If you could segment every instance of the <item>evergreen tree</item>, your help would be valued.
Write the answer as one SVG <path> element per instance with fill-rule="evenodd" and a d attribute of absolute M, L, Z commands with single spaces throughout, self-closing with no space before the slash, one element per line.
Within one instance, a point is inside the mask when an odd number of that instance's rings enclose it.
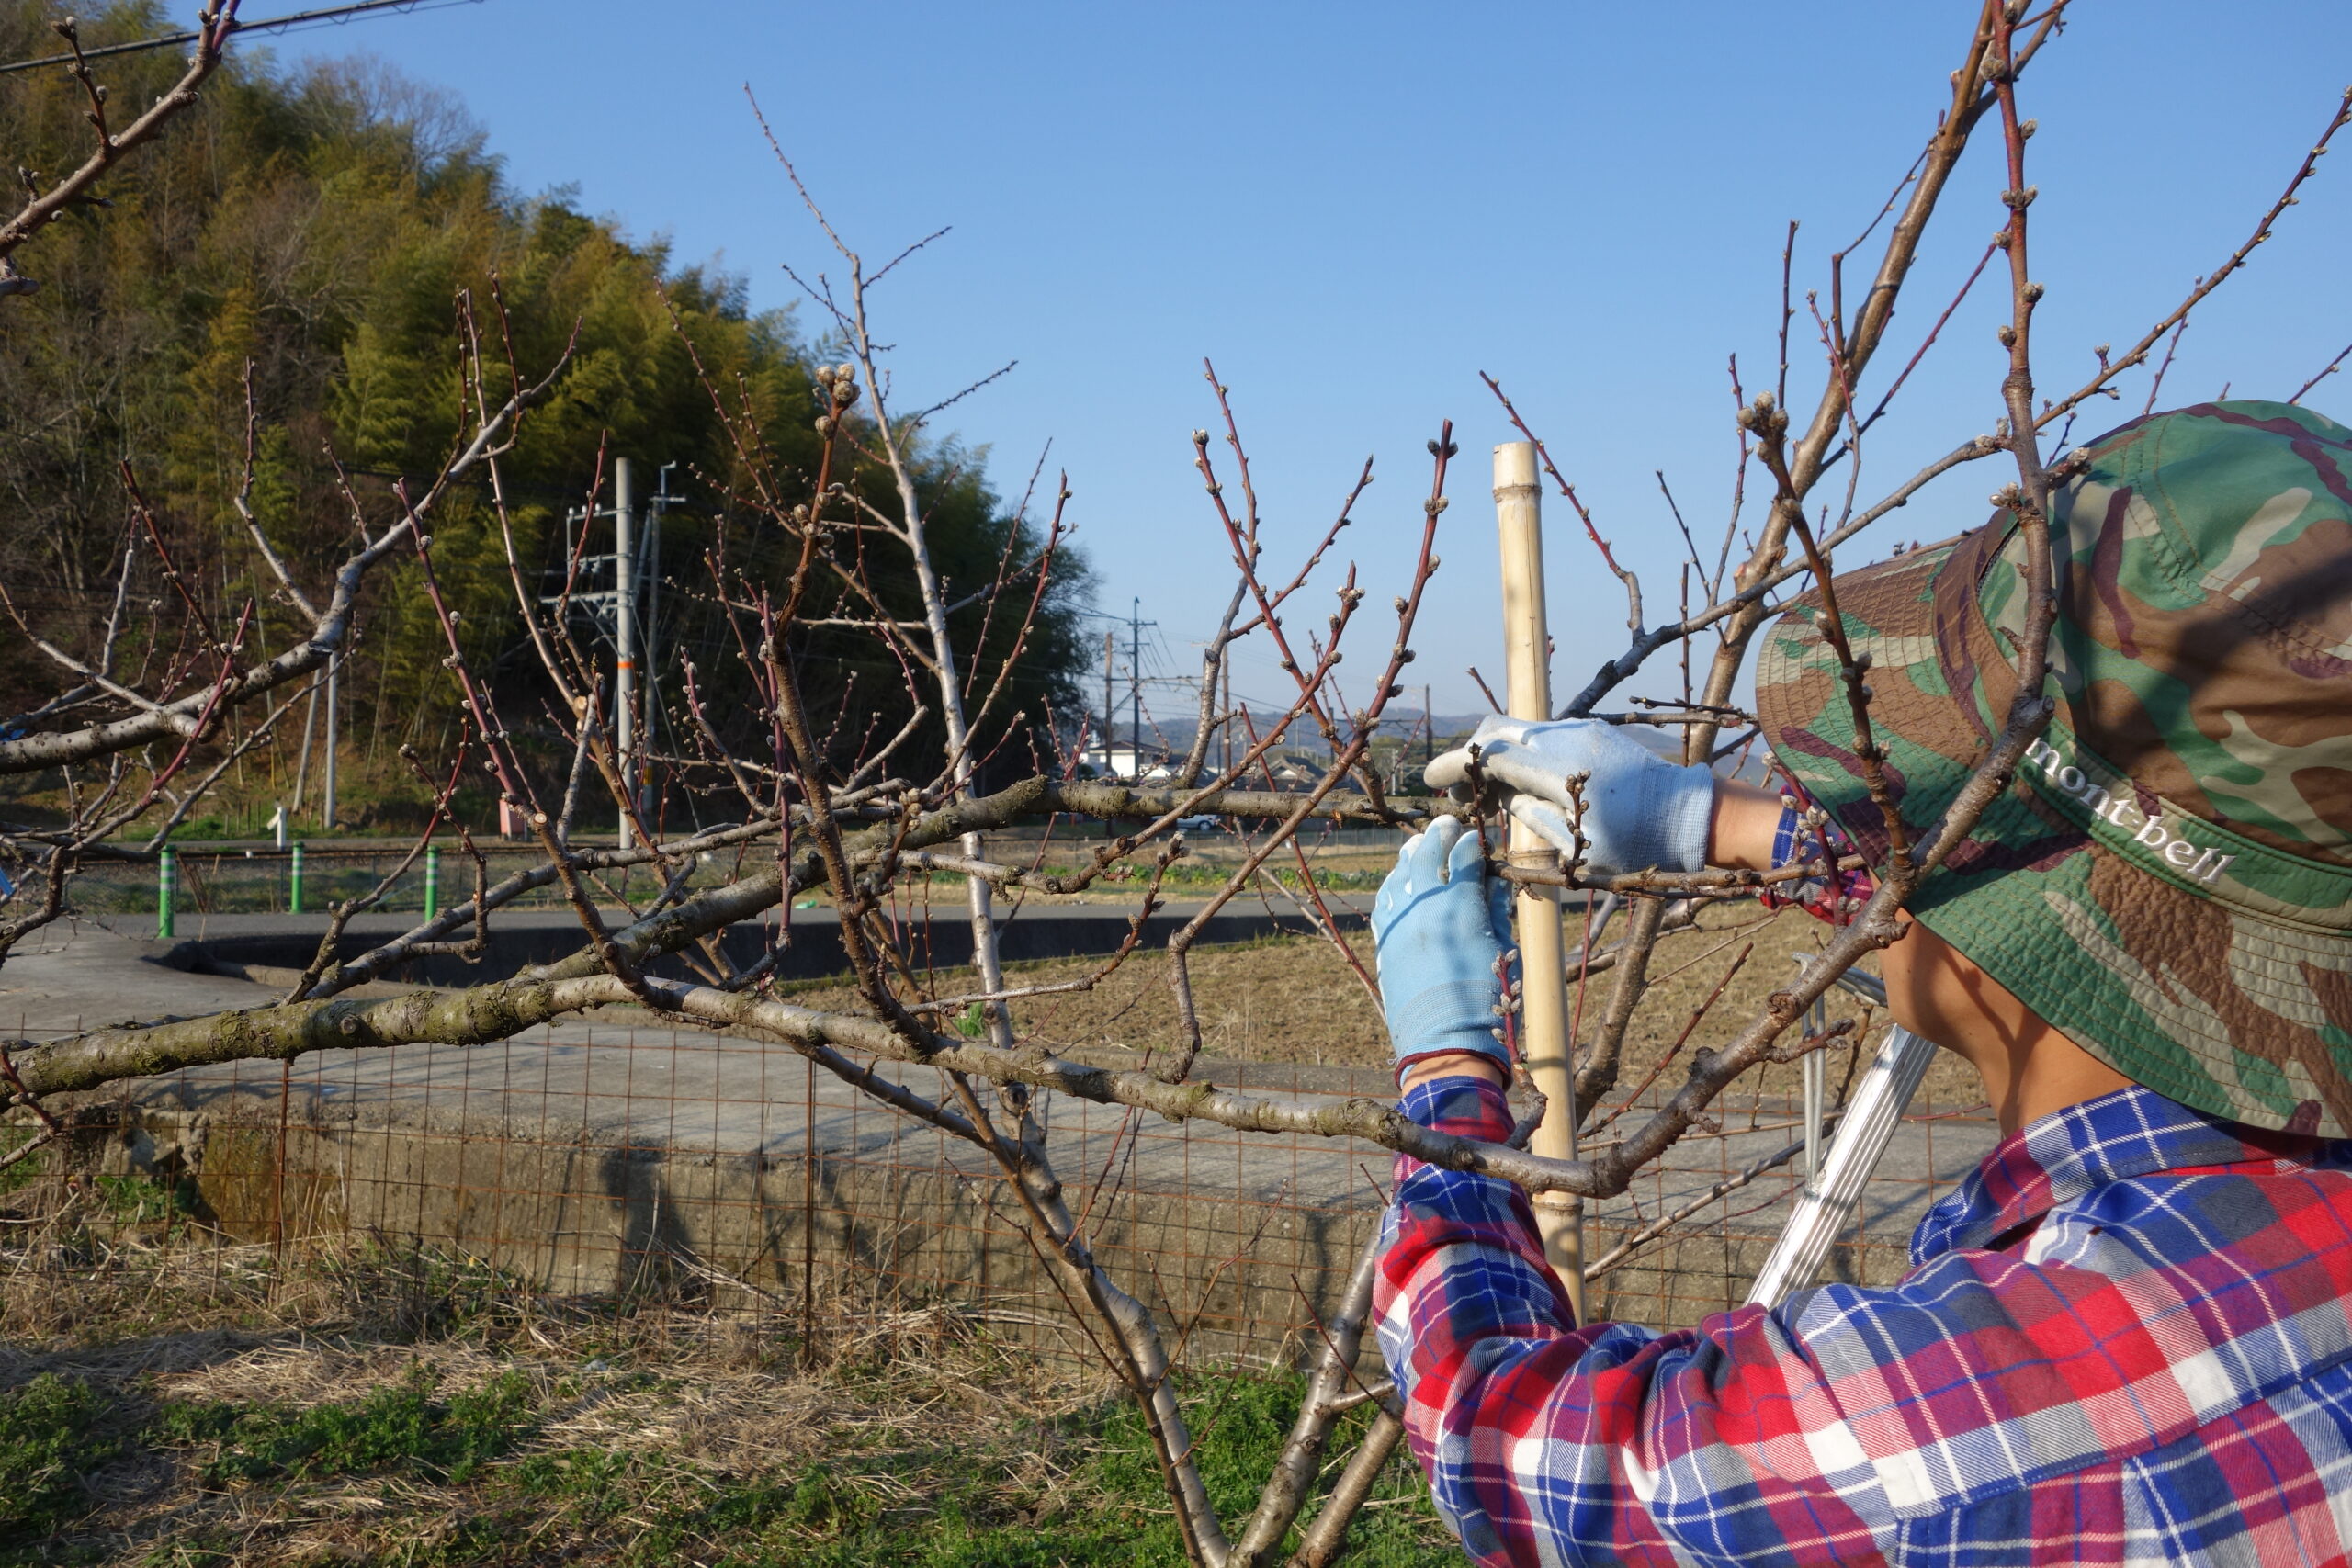
<path fill-rule="evenodd" d="M 734 740 L 749 732 L 748 682 L 715 608 L 707 558 L 717 546 L 755 582 L 779 568 L 786 542 L 729 504 L 747 479 L 695 363 L 752 412 L 775 483 L 807 486 L 817 455 L 812 357 L 789 312 L 752 310 L 741 279 L 676 261 L 662 243 L 635 242 L 561 189 L 527 198 L 508 187 L 482 134 L 448 97 L 368 62 L 338 62 L 289 73 L 251 50 L 225 67 L 198 107 L 105 183 L 109 207 L 79 212 L 40 238 L 41 292 L 8 302 L 0 352 L 0 574 L 37 629 L 69 648 L 89 644 L 127 546 L 125 465 L 154 504 L 176 562 L 229 618 L 252 595 L 264 651 L 298 632 L 231 503 L 246 465 L 251 384 L 254 513 L 312 580 L 351 547 L 358 517 L 373 528 L 436 475 L 465 418 L 459 297 L 469 297 L 490 355 L 493 397 L 514 373 L 536 379 L 572 344 L 571 360 L 503 465 L 526 590 L 565 564 L 567 512 L 582 504 L 600 460 L 628 455 L 645 475 L 671 462 L 691 503 L 670 513 L 662 547 L 665 648 L 695 660 L 713 716 Z M 438 755 L 457 732 L 457 698 L 411 562 L 372 582 L 345 673 L 346 769 L 400 797 L 400 744 Z M 442 586 L 460 612 L 469 664 L 491 676 L 509 725 L 528 737 L 552 698 L 524 636 L 488 487 L 476 483 L 444 499 L 431 528 Z M 988 583 L 1016 526 L 1015 563 L 1036 547 L 1037 529 L 1007 516 L 977 454 L 940 442 L 924 452 L 920 478 L 939 569 L 959 586 Z M 894 733 L 913 705 L 886 652 L 855 633 L 815 632 L 796 645 L 813 704 L 854 698 L 860 721 L 837 736 L 845 759 L 870 730 Z M 1083 565 L 1065 556 L 999 718 L 1044 723 L 1046 704 L 1071 704 L 1084 660 L 1075 624 Z M 87 151 L 79 90 L 62 73 L 19 75 L 0 103 L 0 146 L 21 165 L 54 172 Z M 955 618 L 960 651 L 984 691 L 1021 620 L 971 604 Z M 55 48 L 40 0 L 0 0 L 0 49 L 19 59 Z M 104 62 L 118 102 L 153 96 L 178 68 L 168 51 Z M 91 46 L 165 30 L 160 6 L 138 0 L 81 24 Z M 0 670 L 0 713 L 21 711 L 55 688 L 52 671 Z M 869 575 L 885 596 L 912 606 L 905 562 L 876 558 Z M 300 730 L 289 726 L 276 746 L 277 794 L 286 793 Z M 981 747 L 1028 769 L 1029 746 L 1005 744 L 1001 726 Z M 882 502 L 888 476 L 859 468 L 845 479 Z M 902 772 L 939 754 L 936 729 L 913 742 Z"/>

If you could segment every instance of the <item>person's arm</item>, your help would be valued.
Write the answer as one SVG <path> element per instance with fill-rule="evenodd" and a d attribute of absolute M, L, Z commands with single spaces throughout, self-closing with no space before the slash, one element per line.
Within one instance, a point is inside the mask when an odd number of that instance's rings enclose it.
<path fill-rule="evenodd" d="M 1406 1428 L 1441 1511 L 1481 1563 L 1611 1562 L 1640 1551 L 1768 1562 L 1792 1540 L 1882 1542 L 1890 1521 L 1873 1477 L 1831 1476 L 1826 1464 L 1789 1461 L 1853 1450 L 1854 1439 L 1785 1321 L 1754 1307 L 1711 1321 L 1706 1329 L 1661 1335 L 1622 1324 L 1578 1326 L 1548 1264 L 1524 1193 L 1505 1182 L 1397 1161 L 1397 1201 L 1385 1218 L 1376 1308 L 1382 1348 L 1406 1403 Z M 1491 931 L 1472 917 L 1488 894 L 1470 882 L 1465 860 L 1441 884 L 1409 846 L 1375 911 L 1384 991 L 1419 991 L 1433 953 L 1477 949 L 1459 973 L 1480 975 L 1509 939 L 1498 908 Z M 1407 1115 L 1452 1134 L 1499 1141 L 1511 1130 L 1505 1062 L 1484 1029 L 1433 1035 L 1408 1024 L 1426 1010 L 1388 998 Z M 1720 780 L 1708 805 L 1708 863 L 1768 868 L 1784 806 L 1777 793 Z"/>
<path fill-rule="evenodd" d="M 1804 1299 L 1773 1312 L 1752 1306 L 1710 1319 L 1702 1328 L 1661 1334 L 1618 1323 L 1578 1326 L 1546 1261 L 1525 1194 L 1505 1182 L 1398 1160 L 1396 1202 L 1386 1216 L 1376 1303 L 1381 1347 L 1405 1401 L 1407 1431 L 1440 1509 L 1481 1563 L 1664 1561 L 1755 1563 L 1883 1557 L 1896 1546 L 1882 1472 L 1863 1458 L 1865 1437 L 1846 1421 L 1827 1381 L 1793 1331 Z M 1374 908 L 1381 984 L 1408 1117 L 1453 1134 L 1499 1142 L 1511 1131 L 1495 971 L 1511 939 L 1502 882 L 1477 874 L 1475 843 L 1442 821 L 1408 845 Z M 1788 807 L 1778 793 L 1674 764 L 1588 720 L 1533 725 L 1488 719 L 1475 739 L 1489 777 L 1512 790 L 1511 813 L 1563 849 L 1589 848 L 1588 870 L 1713 865 L 1770 871 Z M 1433 786 L 1469 773 L 1467 746 L 1428 770 Z M 1848 1343 L 1847 1363 L 1869 1359 Z"/>
<path fill-rule="evenodd" d="M 1711 816 L 1707 863 L 1725 869 L 1771 871 L 1773 843 L 1787 803 L 1778 792 L 1735 779 L 1717 779 Z"/>
<path fill-rule="evenodd" d="M 1660 1333 L 1609 1322 L 1578 1327 L 1544 1257 L 1526 1196 L 1509 1183 L 1397 1160 L 1397 1198 L 1386 1216 L 1374 1311 L 1382 1350 L 1406 1404 L 1406 1432 L 1440 1511 L 1480 1564 L 1700 1561 L 1764 1564 L 1829 1560 L 1824 1550 L 1871 1559 L 1892 1547 L 1894 1522 L 1882 1487 L 1816 1366 L 1792 1334 L 1792 1312 L 1747 1307 L 1710 1319 L 1702 1329 Z M 1458 1055 L 1416 1065 L 1403 1105 L 1413 1120 L 1459 1135 L 1502 1140 L 1513 1122 L 1498 1078 L 1480 1058 Z"/>
<path fill-rule="evenodd" d="M 1489 715 L 1467 741 L 1436 757 L 1424 771 L 1429 786 L 1467 800 L 1474 776 L 1503 793 L 1511 816 L 1565 852 L 1578 854 L 1588 874 L 1605 874 L 1646 869 L 1697 871 L 1703 864 L 1769 871 L 1783 804 L 1777 792 L 1720 776 L 1705 764 L 1679 764 L 1667 760 L 1617 727 L 1584 718 L 1534 723 Z"/>
<path fill-rule="evenodd" d="M 1785 805 L 1779 793 L 1736 780 L 1717 781 L 1711 814 L 1708 863 L 1728 869 L 1770 870 L 1772 844 Z M 1499 1087 L 1509 1082 L 1502 1066 L 1487 1055 L 1453 1053 L 1423 1057 L 1406 1066 L 1399 1088 L 1408 1092 L 1419 1085 L 1443 1077 L 1467 1075 L 1482 1077 Z"/>

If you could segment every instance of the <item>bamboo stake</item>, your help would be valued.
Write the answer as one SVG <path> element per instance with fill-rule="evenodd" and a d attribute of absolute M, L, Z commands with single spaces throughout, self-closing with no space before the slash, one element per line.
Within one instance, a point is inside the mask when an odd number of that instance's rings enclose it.
<path fill-rule="evenodd" d="M 1500 541 L 1503 621 L 1506 642 L 1506 705 L 1511 717 L 1542 722 L 1550 718 L 1549 649 L 1536 455 L 1532 442 L 1513 442 L 1494 448 L 1494 490 Z M 1531 1079 L 1547 1100 L 1545 1115 L 1531 1139 L 1531 1152 L 1555 1158 L 1576 1158 L 1576 1130 L 1561 906 L 1548 891 L 1521 885 L 1513 904 L 1523 975 L 1520 1035 Z M 1533 1204 L 1547 1257 L 1582 1322 L 1584 1301 L 1580 1201 L 1565 1193 L 1536 1194 Z M 1559 852 L 1532 829 L 1512 819 L 1508 857 L 1514 866 L 1557 872 Z"/>

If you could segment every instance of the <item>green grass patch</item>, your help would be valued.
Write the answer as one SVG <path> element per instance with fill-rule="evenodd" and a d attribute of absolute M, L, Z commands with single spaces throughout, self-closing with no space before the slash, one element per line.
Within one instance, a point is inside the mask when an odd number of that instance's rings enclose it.
<path fill-rule="evenodd" d="M 97 1174 L 89 1178 L 90 1189 L 96 1201 L 93 1218 L 114 1226 L 133 1226 L 162 1224 L 177 1232 L 198 1213 L 201 1201 L 198 1184 L 192 1173 L 172 1180 L 143 1173 L 122 1175 Z"/>
<path fill-rule="evenodd" d="M 379 1387 L 358 1400 L 289 1411 L 266 1407 L 243 1409 L 223 1404 L 169 1404 L 160 1410 L 147 1436 L 160 1446 L 174 1447 L 218 1440 L 220 1452 L 201 1471 L 206 1480 L 217 1483 L 275 1482 L 396 1472 L 437 1483 L 463 1484 L 528 1436 L 535 1427 L 538 1402 L 530 1379 L 519 1370 L 503 1372 L 481 1387 L 440 1399 L 431 1372 L 419 1367 L 397 1383 Z"/>
<path fill-rule="evenodd" d="M 644 1529 L 616 1562 L 648 1566 L 687 1557 L 725 1568 L 1074 1568 L 1182 1561 L 1181 1545 L 1140 1417 L 1125 1400 L 1107 1400 L 1035 1434 L 1033 1446 L 1076 1461 L 1057 1483 L 1041 1487 L 1009 1481 L 1006 1451 L 947 1443 L 828 1458 L 788 1476 L 730 1478 L 716 1487 L 686 1481 L 659 1453 L 632 1457 L 580 1449 L 527 1457 L 503 1472 L 503 1484 L 571 1511 L 577 1528 L 628 1515 Z M 1238 1529 L 1295 1414 L 1301 1380 L 1231 1374 L 1193 1377 L 1183 1403 L 1193 1422 L 1204 1480 L 1229 1527 Z M 1352 1528 L 1349 1561 L 1371 1568 L 1425 1568 L 1457 1562 L 1459 1550 L 1436 1519 L 1415 1472 L 1399 1461 Z M 1369 1418 L 1358 1413 L 1344 1425 L 1333 1454 L 1344 1457 Z"/>
<path fill-rule="evenodd" d="M 1180 1400 L 1195 1442 L 1196 1461 L 1211 1501 L 1229 1529 L 1237 1529 L 1255 1504 L 1273 1458 L 1289 1432 L 1306 1386 L 1302 1378 L 1236 1374 L 1188 1378 L 1189 1392 Z M 1144 1551 L 1141 1561 L 1182 1562 L 1182 1548 L 1160 1486 L 1159 1474 L 1140 1415 L 1130 1401 L 1105 1405 L 1096 1420 L 1101 1450 L 1093 1478 L 1103 1492 L 1125 1504 L 1128 1517 L 1116 1543 L 1121 1550 Z M 1399 1450 L 1351 1529 L 1347 1562 L 1366 1568 L 1411 1568 L 1460 1562 L 1460 1547 L 1438 1520 L 1418 1471 Z M 1373 1411 L 1366 1405 L 1344 1416 L 1326 1456 L 1343 1462 L 1369 1425 Z M 1123 1561 L 1107 1553 L 1088 1562 Z"/>
<path fill-rule="evenodd" d="M 44 1376 L 0 1396 L 0 1563 L 82 1562 L 120 1522 L 94 1517 L 88 1473 L 120 1459 L 160 1458 L 179 1479 L 168 1541 L 152 1537 L 122 1561 L 176 1565 L 231 1561 L 266 1539 L 271 1520 L 316 1519 L 318 1488 L 376 1490 L 380 1502 L 352 1514 L 354 1536 L 334 1561 L 434 1565 L 516 1565 L 572 1559 L 656 1568 L 690 1561 L 724 1568 L 1085 1568 L 1182 1560 L 1142 1422 L 1125 1400 L 1109 1398 L 1045 1424 L 963 1419 L 908 1428 L 852 1419 L 803 1464 L 730 1470 L 656 1447 L 533 1446 L 555 1409 L 588 1391 L 649 1387 L 644 1376 L 547 1378 L 515 1366 L 464 1392 L 444 1393 L 423 1366 L 352 1399 L 311 1405 L 142 1401 L 137 1391 Z M 1301 1380 L 1228 1374 L 1191 1376 L 1184 1400 L 1205 1483 L 1229 1526 L 1238 1529 L 1295 1412 Z M 1377 1568 L 1450 1564 L 1459 1557 L 1408 1464 L 1396 1462 L 1353 1528 L 1350 1562 Z M 1333 1447 L 1335 1467 L 1363 1431 L 1358 1411 Z"/>
<path fill-rule="evenodd" d="M 89 1502 L 82 1481 L 89 1472 L 123 1453 L 124 1440 L 107 1430 L 110 1402 L 106 1395 L 85 1382 L 44 1374 L 0 1394 L 0 1553 L 52 1533 L 87 1511 Z"/>
<path fill-rule="evenodd" d="M 0 1170 L 0 1197 L 37 1184 L 46 1172 L 51 1156 L 47 1150 L 15 1161 Z M 12 1155 L 42 1134 L 42 1129 L 31 1126 L 0 1128 L 0 1156 Z"/>

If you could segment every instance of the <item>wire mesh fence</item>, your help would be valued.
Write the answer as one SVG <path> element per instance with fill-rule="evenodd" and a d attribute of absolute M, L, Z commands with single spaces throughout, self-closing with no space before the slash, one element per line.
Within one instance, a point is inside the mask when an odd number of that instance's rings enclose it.
<path fill-rule="evenodd" d="M 907 1303 L 954 1303 L 1046 1350 L 1086 1353 L 1085 1333 L 1027 1245 L 996 1175 L 967 1145 L 885 1107 L 777 1043 L 673 1030 L 646 1017 L 551 1027 L 499 1044 L 319 1052 L 290 1065 L 241 1063 L 136 1082 L 81 1106 L 70 1155 L 8 1198 L 22 1222 L 62 1191 L 138 1193 L 178 1217 L 151 1233 L 147 1246 L 392 1247 L 438 1252 L 497 1272 L 514 1291 L 571 1298 L 661 1296 L 770 1318 L 809 1336 Z M 1261 1366 L 1296 1359 L 1388 1199 L 1391 1158 L 1370 1145 L 1177 1122 L 1048 1094 L 1036 1104 L 1072 1211 L 1108 1270 L 1159 1314 L 1182 1362 Z M 1594 1314 L 1665 1327 L 1691 1325 L 1739 1303 L 1804 1177 L 1799 1158 L 1736 1185 L 1735 1179 L 1800 1134 L 1793 1099 L 1753 1096 L 1719 1101 L 1714 1121 L 1585 1217 L 1589 1259 L 1639 1242 L 1592 1282 Z M 1883 1284 L 1903 1273 L 1907 1235 L 1927 1205 L 1973 1165 L 1997 1136 L 1985 1106 L 1941 1103 L 1923 1093 L 1823 1277 Z M 1222 1086 L 1304 1100 L 1392 1094 L 1382 1069 L 1204 1060 L 1195 1075 Z M 941 1092 L 932 1070 L 880 1064 L 880 1071 L 929 1096 Z M 43 1265 L 69 1277 L 78 1265 L 61 1253 Z"/>

